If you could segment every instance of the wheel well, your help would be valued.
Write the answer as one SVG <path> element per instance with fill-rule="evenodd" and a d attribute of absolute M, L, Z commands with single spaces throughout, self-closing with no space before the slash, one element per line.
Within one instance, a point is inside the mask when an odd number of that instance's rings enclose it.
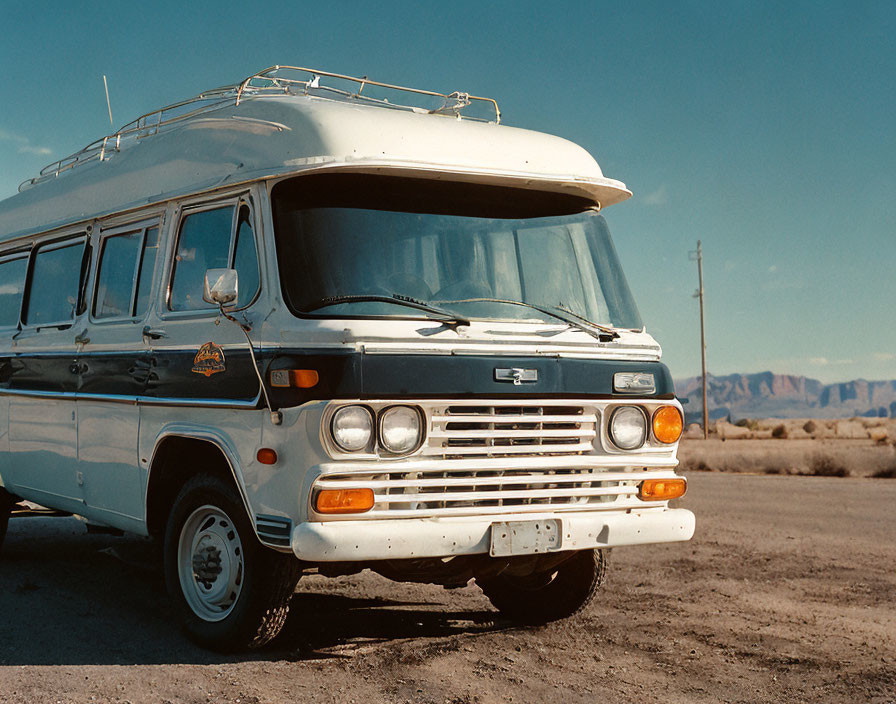
<path fill-rule="evenodd" d="M 199 473 L 213 475 L 236 486 L 232 470 L 222 450 L 212 442 L 186 437 L 172 436 L 164 439 L 156 450 L 150 471 L 147 493 L 147 527 L 150 535 L 159 537 L 164 531 L 169 513 L 180 490 L 187 480 Z"/>

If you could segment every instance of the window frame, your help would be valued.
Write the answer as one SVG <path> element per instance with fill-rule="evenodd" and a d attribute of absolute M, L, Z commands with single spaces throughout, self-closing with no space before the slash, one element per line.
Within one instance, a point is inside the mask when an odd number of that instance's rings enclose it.
<path fill-rule="evenodd" d="M 215 307 L 187 310 L 172 310 L 171 305 L 171 295 L 176 273 L 177 254 L 181 239 L 184 222 L 189 217 L 203 212 L 231 207 L 232 211 L 227 259 L 229 266 L 233 266 L 238 233 L 239 213 L 244 204 L 249 210 L 249 221 L 252 231 L 258 271 L 258 286 L 251 300 L 239 308 L 229 309 L 229 311 L 240 311 L 248 309 L 258 301 L 263 288 L 263 277 L 262 262 L 259 239 L 260 235 L 257 212 L 250 194 L 246 192 L 223 199 L 181 206 L 175 220 L 177 224 L 168 258 L 164 291 L 164 303 L 160 312 L 162 318 L 177 317 L 209 317 L 219 315 L 219 310 Z"/>
<path fill-rule="evenodd" d="M 16 323 L 12 325 L 4 325 L 0 324 L 0 330 L 4 331 L 19 330 L 22 328 L 22 316 L 26 292 L 28 289 L 28 282 L 31 265 L 30 261 L 33 245 L 22 247 L 20 246 L 9 250 L 0 252 L 0 265 L 19 259 L 25 259 L 25 274 L 22 283 L 22 292 L 20 297 L 18 313 Z"/>
<path fill-rule="evenodd" d="M 29 259 L 22 303 L 19 314 L 20 330 L 40 331 L 46 329 L 66 329 L 72 327 L 77 319 L 83 314 L 81 307 L 83 303 L 82 297 L 86 296 L 85 284 L 90 272 L 90 267 L 84 265 L 84 258 L 88 251 L 90 233 L 88 228 L 74 232 L 62 234 L 43 241 L 37 240 L 32 243 L 29 253 Z M 81 258 L 81 268 L 77 288 L 75 292 L 77 297 L 74 314 L 71 318 L 61 321 L 54 321 L 38 324 L 27 322 L 26 318 L 30 304 L 30 297 L 33 285 L 34 269 L 37 256 L 42 251 L 52 251 L 78 245 L 82 245 Z"/>
<path fill-rule="evenodd" d="M 146 310 L 141 316 L 135 312 L 137 288 L 140 281 L 140 275 L 145 254 L 145 248 L 147 232 L 153 228 L 157 229 L 158 247 L 162 247 L 162 218 L 158 216 L 150 219 L 145 219 L 100 230 L 97 246 L 97 256 L 88 309 L 88 318 L 92 324 L 102 325 L 107 323 L 126 322 L 138 322 L 144 319 L 152 307 L 153 302 L 152 293 L 158 261 L 158 253 L 153 269 L 150 285 L 150 300 Z M 104 251 L 107 241 L 113 237 L 140 232 L 140 243 L 132 277 L 130 302 L 132 314 L 123 316 L 96 317 L 95 310 L 100 282 L 100 276 Z"/>

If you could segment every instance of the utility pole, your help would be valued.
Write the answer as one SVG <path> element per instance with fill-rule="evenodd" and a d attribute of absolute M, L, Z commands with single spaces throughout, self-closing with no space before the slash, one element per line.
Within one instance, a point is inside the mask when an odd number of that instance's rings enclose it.
<path fill-rule="evenodd" d="M 708 414 L 707 391 L 706 352 L 704 317 L 704 290 L 703 281 L 702 248 L 701 241 L 698 240 L 696 252 L 691 252 L 691 260 L 696 260 L 698 269 L 698 288 L 694 296 L 699 299 L 701 345 L 702 379 L 703 421 L 704 440 L 708 438 Z"/>

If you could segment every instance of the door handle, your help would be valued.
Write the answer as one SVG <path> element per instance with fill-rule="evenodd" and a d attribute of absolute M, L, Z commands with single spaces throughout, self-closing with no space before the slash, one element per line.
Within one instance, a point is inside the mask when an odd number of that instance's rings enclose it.
<path fill-rule="evenodd" d="M 142 334 L 144 338 L 155 339 L 159 339 L 168 337 L 167 333 L 163 329 L 151 328 L 148 325 L 143 328 Z"/>

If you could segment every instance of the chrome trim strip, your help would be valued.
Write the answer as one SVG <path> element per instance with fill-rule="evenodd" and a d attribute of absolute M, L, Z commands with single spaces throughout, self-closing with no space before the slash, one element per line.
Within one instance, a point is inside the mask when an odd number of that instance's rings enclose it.
<path fill-rule="evenodd" d="M 69 400 L 100 401 L 138 405 L 163 406 L 183 406 L 246 409 L 253 409 L 257 407 L 260 395 L 256 395 L 255 399 L 250 401 L 228 400 L 199 398 L 195 399 L 186 398 L 135 396 L 128 395 L 96 394 L 69 392 L 60 392 L 8 389 L 0 389 L 0 395 L 44 398 L 52 400 Z"/>

